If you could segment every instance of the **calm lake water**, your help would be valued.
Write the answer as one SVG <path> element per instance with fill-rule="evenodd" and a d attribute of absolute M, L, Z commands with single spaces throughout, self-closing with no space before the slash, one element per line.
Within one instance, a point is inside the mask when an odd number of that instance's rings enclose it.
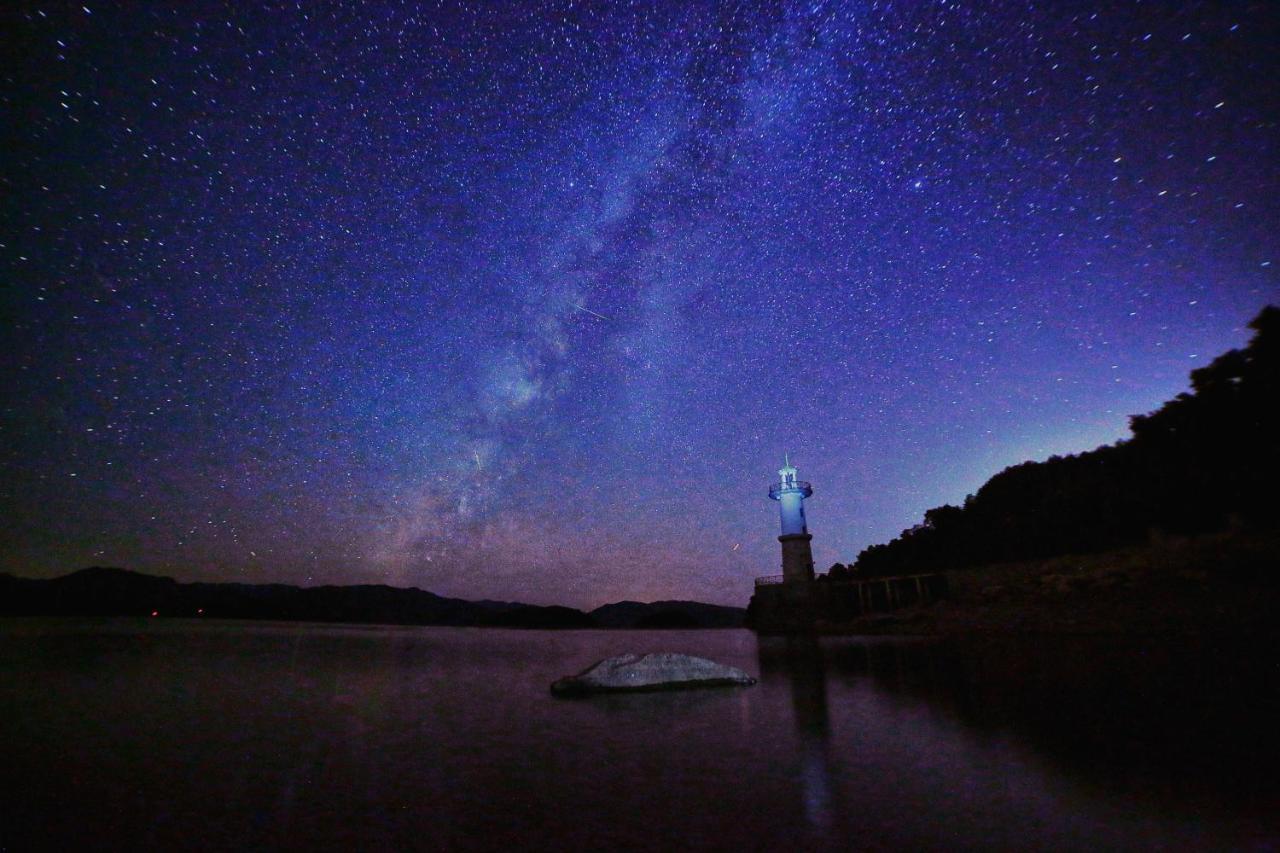
<path fill-rule="evenodd" d="M 1278 849 L 1280 673 L 1271 650 L 1143 639 L 1037 639 L 961 643 L 853 638 L 810 644 L 759 640 L 747 631 L 553 632 L 172 621 L 0 620 L 0 849 L 201 849 L 891 849 Z M 755 687 L 561 701 L 549 696 L 548 683 L 610 654 L 664 650 L 689 652 L 737 665 L 761 678 Z"/>

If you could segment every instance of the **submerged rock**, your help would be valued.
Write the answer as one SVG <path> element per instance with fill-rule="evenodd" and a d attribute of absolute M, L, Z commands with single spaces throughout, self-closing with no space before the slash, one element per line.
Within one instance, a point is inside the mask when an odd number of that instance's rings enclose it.
<path fill-rule="evenodd" d="M 757 680 L 740 669 L 703 658 L 673 653 L 654 653 L 642 655 L 631 653 L 608 658 L 600 661 L 577 675 L 559 679 L 550 686 L 554 695 L 577 695 L 604 692 L 659 690 L 755 684 Z"/>

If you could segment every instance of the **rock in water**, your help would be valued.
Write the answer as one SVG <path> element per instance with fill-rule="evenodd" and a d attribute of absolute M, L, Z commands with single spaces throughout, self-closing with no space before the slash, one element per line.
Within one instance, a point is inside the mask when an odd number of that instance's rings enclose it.
<path fill-rule="evenodd" d="M 625 654 L 602 660 L 577 675 L 559 679 L 550 686 L 554 695 L 578 695 L 603 692 L 639 691 L 756 684 L 756 679 L 739 669 L 702 658 L 674 653 L 653 653 L 644 655 Z"/>

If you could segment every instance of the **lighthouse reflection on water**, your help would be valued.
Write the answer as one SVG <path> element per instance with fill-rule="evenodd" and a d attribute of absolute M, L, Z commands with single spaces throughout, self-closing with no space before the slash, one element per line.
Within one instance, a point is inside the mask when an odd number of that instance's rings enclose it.
<path fill-rule="evenodd" d="M 801 752 L 801 768 L 805 818 L 808 825 L 821 837 L 833 830 L 832 787 L 826 677 L 822 648 L 814 636 L 799 635 L 774 639 L 760 638 L 758 647 L 760 672 L 778 674 L 789 680 L 796 731 Z M 779 503 L 780 531 L 783 576 L 788 583 L 808 583 L 814 579 L 814 567 L 804 503 L 814 492 L 810 483 L 800 480 L 787 454 L 777 482 L 769 489 L 769 497 Z"/>
<path fill-rule="evenodd" d="M 757 642 L 758 661 L 762 677 L 776 676 L 789 682 L 795 729 L 801 755 L 800 765 L 805 821 L 817 836 L 826 836 L 834 830 L 834 817 L 832 799 L 832 770 L 825 659 L 821 646 L 815 637 L 762 638 Z"/>

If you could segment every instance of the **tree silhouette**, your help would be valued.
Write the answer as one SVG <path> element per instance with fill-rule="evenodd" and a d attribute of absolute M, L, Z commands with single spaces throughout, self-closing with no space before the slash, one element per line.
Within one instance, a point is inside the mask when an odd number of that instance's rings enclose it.
<path fill-rule="evenodd" d="M 1280 308 L 1268 305 L 1249 325 L 1256 333 L 1244 350 L 1231 350 L 1190 375 L 1191 391 L 1177 396 L 1153 412 L 1130 418 L 1131 438 L 1081 454 L 1013 465 L 992 477 L 960 507 L 946 505 L 926 511 L 923 523 L 905 531 L 890 543 L 870 546 L 859 554 L 853 568 L 864 577 L 944 569 L 1106 550 L 1143 541 L 1157 533 L 1196 534 L 1231 526 L 1274 527 L 1278 522 L 1275 493 L 1280 473 Z"/>

